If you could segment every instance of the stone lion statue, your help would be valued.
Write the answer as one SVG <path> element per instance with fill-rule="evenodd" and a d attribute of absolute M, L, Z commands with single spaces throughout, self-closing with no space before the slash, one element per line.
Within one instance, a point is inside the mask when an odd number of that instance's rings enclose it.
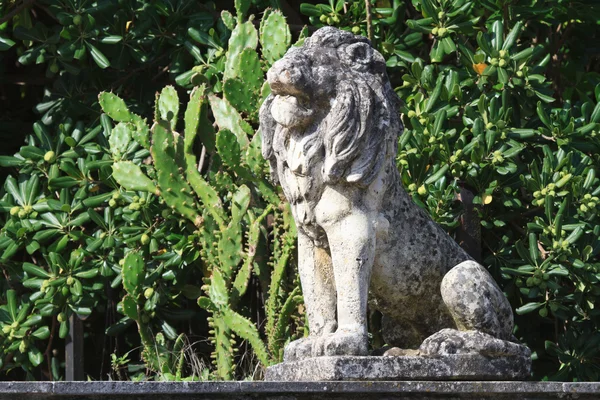
<path fill-rule="evenodd" d="M 388 344 L 405 349 L 417 349 L 423 355 L 448 354 L 523 355 L 530 350 L 516 343 L 512 335 L 513 317 L 510 304 L 486 269 L 477 263 L 422 210 L 416 206 L 402 187 L 395 161 L 398 137 L 404 131 L 398 114 L 399 100 L 387 78 L 384 59 L 365 38 L 329 27 L 317 30 L 301 47 L 293 48 L 268 71 L 267 78 L 272 91 L 260 109 L 263 156 L 270 162 L 272 179 L 280 183 L 289 202 L 298 228 L 299 270 L 311 335 L 287 345 L 284 352 L 285 361 L 325 355 L 368 355 L 367 302 L 384 314 L 383 334 Z"/>

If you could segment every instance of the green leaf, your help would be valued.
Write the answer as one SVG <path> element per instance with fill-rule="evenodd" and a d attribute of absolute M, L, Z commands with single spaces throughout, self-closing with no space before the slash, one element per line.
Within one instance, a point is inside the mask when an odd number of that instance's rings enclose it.
<path fill-rule="evenodd" d="M 97 65 L 102 69 L 104 69 L 111 66 L 110 62 L 103 53 L 94 46 L 88 42 L 85 42 L 85 44 Z"/>
<path fill-rule="evenodd" d="M 42 326 L 30 334 L 34 337 L 40 340 L 45 340 L 49 338 L 50 334 L 50 329 L 46 326 Z"/>
<path fill-rule="evenodd" d="M 494 33 L 494 37 L 492 41 L 492 44 L 495 50 L 498 51 L 502 48 L 503 42 L 503 34 L 504 29 L 503 25 L 502 20 L 499 19 L 495 21 L 494 22 L 492 26 L 492 32 Z"/>
<path fill-rule="evenodd" d="M 5 51 L 9 49 L 16 44 L 15 43 L 13 40 L 12 40 L 2 36 L 0 36 L 0 51 Z"/>
<path fill-rule="evenodd" d="M 17 300 L 16 291 L 11 289 L 6 292 L 7 302 L 7 307 L 12 320 L 15 321 L 17 318 Z"/>
<path fill-rule="evenodd" d="M 543 306 L 546 303 L 536 302 L 531 302 L 533 303 L 528 303 L 520 307 L 515 310 L 517 314 L 521 315 L 529 313 Z"/>
<path fill-rule="evenodd" d="M 28 358 L 31 363 L 34 367 L 36 367 L 42 363 L 44 359 L 44 357 L 41 351 L 36 347 L 33 347 L 29 349 L 28 354 Z"/>
<path fill-rule="evenodd" d="M 42 268 L 36 265 L 27 262 L 23 262 L 23 270 L 29 274 L 29 275 L 34 276 L 45 278 L 50 278 L 51 276 L 49 273 Z"/>
<path fill-rule="evenodd" d="M 523 26 L 523 22 L 521 21 L 517 21 L 517 22 L 513 28 L 509 33 L 506 38 L 502 46 L 503 51 L 504 50 L 508 50 L 513 46 L 521 31 Z"/>

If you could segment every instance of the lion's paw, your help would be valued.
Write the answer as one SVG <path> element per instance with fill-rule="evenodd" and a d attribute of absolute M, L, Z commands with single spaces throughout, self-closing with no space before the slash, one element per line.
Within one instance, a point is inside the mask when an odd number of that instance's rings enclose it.
<path fill-rule="evenodd" d="M 356 333 L 337 332 L 335 333 L 326 335 L 321 337 L 314 342 L 312 350 L 312 354 L 314 357 L 323 356 L 350 356 L 352 355 L 357 356 L 368 355 L 368 339 L 366 334 Z"/>
<path fill-rule="evenodd" d="M 299 339 L 291 342 L 285 346 L 284 351 L 284 362 L 289 362 L 311 357 L 312 350 L 314 342 L 317 338 L 308 336 L 308 337 Z"/>
<path fill-rule="evenodd" d="M 468 331 L 461 331 L 454 329 L 444 329 L 428 337 L 421 345 L 419 350 L 422 355 L 430 356 L 460 354 L 479 354 L 487 356 L 530 356 L 530 350 L 525 346 L 508 341 L 496 338 L 488 334 L 474 330 Z"/>

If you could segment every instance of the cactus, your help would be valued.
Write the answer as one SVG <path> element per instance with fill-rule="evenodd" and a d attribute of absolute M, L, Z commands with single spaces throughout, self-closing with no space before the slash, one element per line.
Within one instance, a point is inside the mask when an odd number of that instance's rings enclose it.
<path fill-rule="evenodd" d="M 132 133 L 133 139 L 147 149 L 150 147 L 149 132 L 147 125 L 146 120 L 134 113 L 130 112 L 124 101 L 115 94 L 107 92 L 102 92 L 99 96 L 99 102 L 102 109 L 109 117 L 118 122 L 131 123 L 137 128 Z"/>
<path fill-rule="evenodd" d="M 235 7 L 237 15 L 238 21 L 238 22 L 242 22 L 251 4 L 251 0 L 235 0 Z"/>
<path fill-rule="evenodd" d="M 100 102 L 106 114 L 101 117 L 106 132 L 114 132 L 109 138 L 111 148 L 118 160 L 113 165 L 113 177 L 124 189 L 149 192 L 161 197 L 170 208 L 195 224 L 194 234 L 200 247 L 201 267 L 204 274 L 203 295 L 198 298 L 198 305 L 210 313 L 209 321 L 215 377 L 221 379 L 233 379 L 236 371 L 236 336 L 248 342 L 262 365 L 281 360 L 286 338 L 300 335 L 296 327 L 302 328 L 303 323 L 294 313 L 302 299 L 295 273 L 289 267 L 295 244 L 295 230 L 289 207 L 282 207 L 280 196 L 266 178 L 267 165 L 261 154 L 260 134 L 255 134 L 251 124 L 256 122 L 258 104 L 269 93 L 261 65 L 270 64 L 286 50 L 290 43 L 289 32 L 282 15 L 277 11 L 267 12 L 261 24 L 261 43 L 273 49 L 262 49 L 262 60 L 257 52 L 258 36 L 251 17 L 243 23 L 250 1 L 236 1 L 237 20 L 223 11 L 223 22 L 232 30 L 223 77 L 223 97 L 219 97 L 204 86 L 193 88 L 185 111 L 183 135 L 177 133 L 179 102 L 176 90 L 168 85 L 156 98 L 155 121 L 151 129 L 115 95 L 107 93 L 100 94 Z M 153 341 L 147 322 L 148 312 L 144 310 L 144 298 L 137 288 L 141 279 L 134 277 L 127 284 L 127 294 L 123 300 L 124 313 L 137 322 L 144 348 L 144 357 L 152 369 L 177 377 L 181 372 L 183 345 L 172 328 L 163 326 L 164 336 Z M 266 323 L 264 335 L 248 317 L 255 314 L 244 299 L 253 276 L 257 277 L 266 299 Z M 149 149 L 156 174 L 147 177 L 143 168 L 127 160 L 135 145 L 132 140 Z M 174 340 L 173 351 L 157 357 L 156 349 L 165 349 L 165 339 Z M 198 165 L 195 149 L 198 140 L 204 145 L 202 165 Z M 273 213 L 275 217 L 271 237 L 268 232 L 266 221 Z M 133 275 L 134 267 L 128 261 L 122 275 Z M 216 122 L 216 130 L 209 118 L 209 105 Z M 118 122 L 113 129 L 109 117 Z M 137 132 L 147 132 L 144 137 Z"/>
<path fill-rule="evenodd" d="M 139 166 L 129 161 L 120 161 L 113 164 L 113 177 L 120 185 L 129 190 L 135 190 L 144 191 L 160 195 L 160 193 L 154 183 L 144 174 Z"/>
<path fill-rule="evenodd" d="M 291 42 L 291 34 L 282 12 L 278 10 L 269 10 L 268 8 L 264 15 L 260 25 L 260 41 L 262 48 L 263 55 L 269 66 L 282 57 L 290 46 Z"/>
<path fill-rule="evenodd" d="M 190 220 L 197 226 L 201 225 L 202 219 L 198 212 L 198 206 L 192 194 L 191 188 L 181 175 L 183 168 L 181 164 L 182 158 L 181 140 L 171 130 L 169 125 L 163 122 L 154 123 L 152 130 L 153 136 L 153 143 L 151 151 L 157 171 L 158 186 L 161 190 L 161 195 L 169 206 Z"/>
<path fill-rule="evenodd" d="M 234 168 L 240 164 L 241 158 L 241 152 L 240 147 L 234 134 L 230 131 L 226 129 L 223 129 L 218 132 L 217 137 L 216 144 L 217 150 L 223 162 L 229 166 L 230 168 Z"/>
<path fill-rule="evenodd" d="M 224 80 L 238 76 L 237 75 L 240 55 L 244 49 L 248 48 L 252 49 L 256 49 L 258 42 L 258 34 L 251 20 L 244 23 L 239 23 L 232 32 L 231 36 L 228 43 L 229 44 L 224 74 Z"/>
<path fill-rule="evenodd" d="M 207 100 L 204 95 L 205 87 L 199 87 L 192 91 L 185 115 L 185 127 L 184 148 L 186 167 L 186 175 L 190 184 L 205 206 L 219 225 L 221 227 L 225 226 L 224 219 L 223 206 L 218 194 L 204 179 L 198 171 L 197 163 L 194 151 L 194 142 L 198 133 L 199 128 L 202 132 L 201 137 L 214 136 L 214 130 L 207 116 Z"/>
<path fill-rule="evenodd" d="M 112 154 L 115 159 L 121 159 L 122 155 L 126 153 L 128 146 L 132 138 L 132 125 L 128 123 L 120 122 L 113 128 L 109 138 L 110 149 Z"/>
<path fill-rule="evenodd" d="M 229 11 L 225 10 L 221 11 L 221 18 L 222 20 L 224 25 L 231 31 L 233 31 L 236 25 L 236 22 L 234 17 Z"/>
<path fill-rule="evenodd" d="M 234 107 L 232 107 L 226 99 L 222 99 L 214 95 L 210 95 L 208 96 L 212 111 L 218 126 L 222 129 L 227 129 L 236 135 L 239 144 L 241 148 L 245 148 L 248 143 L 248 135 L 252 135 L 254 133 L 252 128 L 239 114 Z"/>
<path fill-rule="evenodd" d="M 223 88 L 225 98 L 239 111 L 247 114 L 255 122 L 258 116 L 258 109 L 257 105 L 260 97 L 260 92 L 264 79 L 260 64 L 260 60 L 257 52 L 253 49 L 249 48 L 245 48 L 239 55 L 239 60 L 235 66 L 234 76 L 224 81 Z"/>
<path fill-rule="evenodd" d="M 179 111 L 179 99 L 176 90 L 171 86 L 166 86 L 161 92 L 156 105 L 155 110 L 157 110 L 159 114 L 157 120 L 161 120 L 168 121 L 173 131 L 176 129 L 177 119 Z"/>

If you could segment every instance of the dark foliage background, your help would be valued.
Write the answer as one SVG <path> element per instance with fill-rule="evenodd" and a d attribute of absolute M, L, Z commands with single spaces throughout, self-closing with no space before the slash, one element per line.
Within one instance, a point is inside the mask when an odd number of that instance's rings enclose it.
<path fill-rule="evenodd" d="M 389 76 L 404 103 L 401 113 L 407 129 L 401 138 L 398 164 L 405 186 L 413 198 L 496 276 L 516 310 L 516 336 L 534 350 L 534 379 L 599 380 L 600 371 L 600 320 L 597 300 L 600 295 L 600 181 L 596 176 L 600 163 L 600 6 L 595 0 L 380 0 L 354 1 L 238 0 L 234 1 L 138 0 L 13 0 L 0 3 L 0 179 L 5 182 L 0 195 L 0 265 L 4 278 L 0 283 L 0 376 L 4 379 L 65 379 L 64 344 L 70 317 L 84 318 L 86 375 L 94 379 L 209 379 L 260 378 L 263 366 L 280 360 L 285 342 L 306 334 L 301 293 L 294 270 L 294 228 L 288 210 L 267 180 L 266 166 L 258 155 L 257 110 L 268 89 L 262 84 L 266 70 L 288 47 L 322 25 L 331 25 L 367 36 L 387 59 Z M 177 130 L 177 116 L 185 121 L 185 137 L 193 137 L 184 155 L 174 150 L 181 165 L 197 166 L 198 177 L 188 170 L 172 185 L 191 191 L 194 208 L 153 190 L 164 185 L 159 170 L 174 167 L 157 158 L 148 144 L 159 132 L 143 119 L 167 120 L 167 130 Z M 193 87 L 202 85 L 188 103 L 201 122 L 192 123 L 182 105 Z M 100 107 L 99 92 L 116 92 L 128 105 L 108 96 Z M 112 172 L 126 167 L 142 186 Z M 380 344 L 378 332 L 373 328 L 373 345 Z M 236 226 L 218 223 L 222 219 L 236 221 Z M 162 93 L 155 108 L 155 93 Z"/>

